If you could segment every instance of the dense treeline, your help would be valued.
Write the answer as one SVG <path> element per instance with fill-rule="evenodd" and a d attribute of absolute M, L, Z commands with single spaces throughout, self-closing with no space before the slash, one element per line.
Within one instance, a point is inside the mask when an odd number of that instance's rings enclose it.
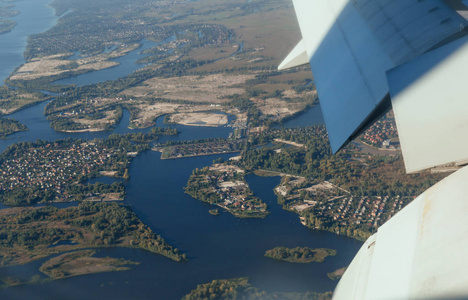
<path fill-rule="evenodd" d="M 164 128 L 158 127 L 153 127 L 150 131 L 149 133 L 127 133 L 125 136 L 129 138 L 131 140 L 135 142 L 141 143 L 145 143 L 152 142 L 156 140 L 162 135 L 177 135 L 178 133 L 177 129 L 170 128 L 168 127 Z"/>
<path fill-rule="evenodd" d="M 184 187 L 185 192 L 194 198 L 211 204 L 215 204 L 221 202 L 220 196 L 213 187 L 214 183 L 210 180 L 205 179 L 210 173 L 208 167 L 201 169 L 197 168 L 193 170 L 191 175 L 187 183 L 186 187 Z M 206 176 L 201 176 L 205 174 Z"/>
<path fill-rule="evenodd" d="M 241 299 L 250 300 L 273 299 L 296 300 L 330 300 L 332 296 L 332 292 L 320 293 L 309 292 L 301 293 L 290 293 L 270 292 L 262 291 L 252 286 L 249 282 L 248 278 L 242 278 L 224 279 L 214 280 L 209 283 L 199 285 L 193 290 L 182 298 L 184 300 L 207 299 Z"/>
<path fill-rule="evenodd" d="M 372 156 L 361 154 L 352 144 L 333 155 L 323 126 L 316 126 L 303 129 L 285 129 L 261 133 L 250 137 L 251 142 L 250 147 L 271 142 L 277 138 L 304 144 L 306 147 L 290 147 L 282 149 L 280 153 L 269 148 L 252 149 L 243 153 L 243 162 L 246 168 L 251 170 L 258 169 L 264 169 L 302 176 L 312 180 L 329 180 L 343 188 L 347 189 L 357 196 L 393 196 L 397 195 L 406 196 L 413 196 L 418 195 L 441 179 L 443 175 L 426 173 L 416 174 L 405 174 L 401 156 L 397 155 L 393 157 L 383 156 Z"/>
<path fill-rule="evenodd" d="M 313 209 L 305 210 L 300 213 L 300 216 L 303 217 L 303 221 L 306 226 L 313 229 L 320 230 L 324 230 L 329 231 L 334 233 L 348 236 L 356 239 L 362 241 L 366 240 L 375 232 L 375 228 L 365 224 L 352 224 L 342 225 L 330 218 L 317 217 L 315 214 Z"/>
<path fill-rule="evenodd" d="M 329 249 L 325 248 L 314 249 L 307 247 L 285 248 L 287 247 L 274 247 L 276 248 L 266 251 L 265 256 L 275 259 L 280 260 L 297 263 L 323 262 L 327 256 L 336 256 L 336 250 Z"/>

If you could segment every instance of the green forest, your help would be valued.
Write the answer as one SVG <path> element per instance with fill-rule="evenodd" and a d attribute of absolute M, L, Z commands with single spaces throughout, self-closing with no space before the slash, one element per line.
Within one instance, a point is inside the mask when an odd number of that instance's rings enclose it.
<path fill-rule="evenodd" d="M 271 258 L 284 261 L 296 263 L 308 263 L 315 262 L 322 263 L 327 256 L 335 256 L 337 252 L 335 250 L 324 248 L 312 249 L 314 248 L 304 247 L 289 248 L 283 247 L 274 247 L 276 248 L 266 251 L 265 256 Z"/>
<path fill-rule="evenodd" d="M 114 246 L 139 248 L 163 255 L 176 261 L 186 260 L 186 256 L 171 246 L 161 237 L 155 234 L 149 227 L 142 223 L 135 213 L 127 206 L 116 203 L 98 203 L 84 202 L 75 207 L 60 209 L 48 206 L 37 208 L 5 209 L 0 217 L 0 266 L 23 264 L 53 254 L 81 248 Z M 75 244 L 53 247 L 49 246 L 62 241 L 73 241 Z"/>

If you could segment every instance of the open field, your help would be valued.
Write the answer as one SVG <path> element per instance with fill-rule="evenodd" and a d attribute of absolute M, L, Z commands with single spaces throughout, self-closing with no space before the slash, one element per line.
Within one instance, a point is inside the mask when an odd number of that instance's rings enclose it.
<path fill-rule="evenodd" d="M 172 123 L 176 123 L 185 125 L 196 126 L 209 126 L 213 127 L 225 125 L 228 123 L 228 119 L 226 115 L 222 114 L 206 113 L 181 113 L 179 114 L 174 114 L 168 119 Z"/>
<path fill-rule="evenodd" d="M 119 65 L 117 62 L 110 61 L 110 59 L 122 56 L 139 47 L 139 44 L 132 44 L 130 45 L 124 45 L 109 53 L 105 53 L 74 60 L 68 60 L 67 57 L 73 55 L 73 53 L 64 53 L 43 57 L 33 59 L 27 62 L 19 68 L 10 76 L 9 80 L 31 80 L 48 77 L 57 76 L 71 72 L 81 73 L 99 70 Z"/>
<path fill-rule="evenodd" d="M 236 94 L 241 94 L 245 93 L 245 88 L 237 87 L 240 85 L 245 85 L 246 81 L 255 77 L 255 74 L 236 74 L 232 75 L 218 74 L 203 76 L 188 76 L 164 78 L 153 78 L 146 81 L 137 87 L 131 88 L 121 93 L 123 95 L 135 97 L 159 97 L 172 100 L 181 100 L 193 102 L 216 103 L 225 103 L 229 101 L 226 97 Z"/>
<path fill-rule="evenodd" d="M 272 1 L 260 0 L 255 0 L 247 3 L 242 0 L 227 1 L 215 0 L 202 0 L 195 3 L 186 3 L 172 7 L 172 13 L 178 14 L 179 18 L 168 19 L 168 23 L 175 24 L 210 23 L 225 25 L 236 33 L 236 40 L 244 43 L 244 52 L 231 57 L 226 54 L 227 59 L 219 60 L 212 64 L 202 66 L 197 69 L 208 71 L 229 68 L 236 68 L 240 66 L 253 67 L 277 66 L 282 59 L 291 51 L 301 38 L 292 3 L 286 0 L 276 0 Z M 198 49 L 188 55 L 192 58 L 196 58 L 196 54 L 202 51 Z M 159 13 L 148 10 L 147 15 L 155 16 Z M 211 48 L 205 50 L 216 55 L 216 51 Z M 226 50 L 224 47 L 219 50 Z M 231 47 L 236 44 L 232 43 Z"/>
<path fill-rule="evenodd" d="M 42 264 L 39 271 L 54 279 L 61 279 L 76 276 L 83 275 L 106 272 L 125 271 L 130 269 L 127 265 L 135 265 L 140 263 L 108 257 L 99 258 L 92 256 L 97 252 L 93 250 L 80 250 L 82 251 L 77 251 L 60 255 L 49 260 Z"/>

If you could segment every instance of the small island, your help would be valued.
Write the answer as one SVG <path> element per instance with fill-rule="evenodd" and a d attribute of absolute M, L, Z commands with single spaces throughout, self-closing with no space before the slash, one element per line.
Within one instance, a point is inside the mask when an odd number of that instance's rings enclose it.
<path fill-rule="evenodd" d="M 61 279 L 76 276 L 83 275 L 106 272 L 125 271 L 130 270 L 129 265 L 138 265 L 141 263 L 108 257 L 92 257 L 97 252 L 94 250 L 82 250 L 69 253 L 66 253 L 53 258 L 43 263 L 39 270 L 48 276 L 53 279 Z"/>
<path fill-rule="evenodd" d="M 327 256 L 335 256 L 337 252 L 333 249 L 323 248 L 314 249 L 307 247 L 298 247 L 294 248 L 278 247 L 274 247 L 276 248 L 266 251 L 265 256 L 271 258 L 284 261 L 296 263 L 308 263 L 315 262 L 322 263 Z"/>
<path fill-rule="evenodd" d="M 245 171 L 237 166 L 230 165 L 226 162 L 214 164 L 212 166 L 194 170 L 185 188 L 185 192 L 196 199 L 212 204 L 224 209 L 237 217 L 244 218 L 265 218 L 269 213 L 267 209 L 267 205 L 258 198 L 254 196 L 253 192 L 249 187 L 244 177 Z M 215 212 L 210 211 L 210 214 L 215 214 Z"/>
<path fill-rule="evenodd" d="M 199 284 L 196 288 L 182 298 L 183 300 L 208 299 L 259 299 L 257 300 L 266 299 L 282 299 L 325 300 L 331 300 L 332 292 L 319 293 L 313 292 L 298 293 L 294 292 L 290 293 L 286 292 L 268 292 L 257 288 L 249 283 L 249 278 L 245 277 L 240 278 L 222 279 L 213 280 L 211 283 Z"/>
<path fill-rule="evenodd" d="M 218 209 L 211 209 L 213 210 L 209 210 L 209 213 L 212 215 L 219 215 L 220 213 Z"/>
<path fill-rule="evenodd" d="M 329 273 L 328 272 L 327 275 L 331 280 L 337 280 L 341 278 L 344 274 L 347 268 L 341 268 Z"/>
<path fill-rule="evenodd" d="M 26 126 L 18 121 L 13 119 L 5 118 L 0 118 L 0 138 L 5 138 L 9 135 L 17 132 L 26 131 L 28 130 Z"/>

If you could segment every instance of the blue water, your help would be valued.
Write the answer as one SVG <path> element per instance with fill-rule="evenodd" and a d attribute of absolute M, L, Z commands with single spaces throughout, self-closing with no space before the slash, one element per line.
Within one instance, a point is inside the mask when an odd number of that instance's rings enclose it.
<path fill-rule="evenodd" d="M 209 165 L 218 157 L 226 159 L 234 155 L 229 154 L 169 160 L 161 160 L 158 152 L 146 151 L 134 159 L 130 167 L 130 180 L 122 181 L 128 193 L 124 203 L 130 205 L 144 223 L 170 243 L 188 255 L 189 262 L 177 263 L 162 256 L 138 249 L 110 248 L 98 250 L 98 256 L 109 256 L 143 262 L 138 266 L 132 266 L 132 270 L 124 272 L 104 273 L 77 277 L 40 284 L 19 286 L 0 291 L 0 299 L 78 299 L 127 298 L 150 299 L 178 299 L 201 283 L 209 282 L 214 279 L 247 276 L 256 287 L 272 291 L 315 291 L 322 292 L 332 290 L 337 283 L 327 278 L 326 273 L 348 265 L 362 243 L 352 239 L 325 232 L 311 230 L 301 225 L 297 215 L 283 210 L 278 204 L 272 189 L 279 183 L 279 177 L 260 177 L 248 175 L 247 180 L 255 194 L 268 204 L 271 213 L 266 219 L 238 219 L 224 212 L 217 216 L 211 216 L 208 212 L 212 207 L 185 194 L 183 189 L 193 169 Z M 69 137 L 90 139 L 106 137 L 113 133 L 147 132 L 151 129 L 129 130 L 129 113 L 124 111 L 123 118 L 113 131 L 74 134 L 55 132 L 43 115 L 45 102 L 8 116 L 25 124 L 30 131 L 17 133 L 4 140 L 0 140 L 0 152 L 9 145 L 21 141 L 34 141 L 38 139 L 55 140 Z M 323 264 L 292 264 L 264 258 L 265 251 L 277 246 L 297 247 L 295 246 L 326 247 L 337 249 L 339 255 L 327 258 Z M 23 28 L 28 33 L 44 31 L 55 23 L 51 8 L 44 8 L 45 1 L 22 1 L 17 2 L 18 9 L 24 12 L 18 16 L 38 15 L 49 16 L 26 26 L 20 22 L 14 31 Z M 170 140 L 187 140 L 214 137 L 227 137 L 233 129 L 228 127 L 194 127 L 179 125 L 165 125 L 161 116 L 156 122 L 158 126 L 170 126 L 181 132 L 176 136 L 162 137 L 158 142 Z M 16 55 L 10 67 L 10 61 L 5 58 L 9 51 L 2 39 L 6 35 L 0 35 L 0 76 L 6 76 L 24 60 L 16 56 L 24 50 L 24 45 L 11 51 Z M 0 276 L 10 276 L 28 279 L 33 275 L 41 274 L 37 271 L 46 258 L 24 266 L 0 268 Z M 301 127 L 321 123 L 320 110 L 316 107 L 285 123 L 284 127 Z M 99 71 L 73 78 L 75 84 L 81 85 L 111 79 Z M 134 67 L 115 68 L 104 70 L 117 78 L 127 75 Z M 129 56 L 121 58 L 133 63 L 147 44 Z M 90 181 L 111 183 L 117 179 L 102 177 Z M 61 207 L 68 207 L 77 203 L 55 205 Z M 16 31 L 16 36 L 21 36 L 20 31 Z"/>
<path fill-rule="evenodd" d="M 29 35 L 43 32 L 50 28 L 56 24 L 57 19 L 54 15 L 54 10 L 50 7 L 45 5 L 52 0 L 36 0 L 34 1 L 20 0 L 11 3 L 16 6 L 12 9 L 21 11 L 21 13 L 11 19 L 18 23 L 12 31 L 0 35 L 0 84 L 18 67 L 25 62 L 23 54 L 26 48 L 27 38 Z"/>
<path fill-rule="evenodd" d="M 301 225 L 296 214 L 285 211 L 277 204 L 273 189 L 279 182 L 279 177 L 266 178 L 248 174 L 247 180 L 255 193 L 269 205 L 271 213 L 266 219 L 238 219 L 227 213 L 212 217 L 207 211 L 212 207 L 185 195 L 182 189 L 194 168 L 200 168 L 210 164 L 215 157 L 222 157 L 226 159 L 231 155 L 219 155 L 211 157 L 200 157 L 172 160 L 161 160 L 158 152 L 147 151 L 135 159 L 130 168 L 130 181 L 125 184 L 128 195 L 126 201 L 144 222 L 174 245 L 187 254 L 190 260 L 185 263 L 175 263 L 166 258 L 141 250 L 112 248 L 100 250 L 102 255 L 129 259 L 142 262 L 131 271 L 91 275 L 50 282 L 40 285 L 30 285 L 12 288 L 3 291 L 5 296 L 14 295 L 21 298 L 29 297 L 36 298 L 40 295 L 66 296 L 75 299 L 86 297 L 91 299 L 108 298 L 178 299 L 199 284 L 215 279 L 248 276 L 253 284 L 259 288 L 272 291 L 306 291 L 310 290 L 323 291 L 332 290 L 336 283 L 327 278 L 326 273 L 347 265 L 361 244 L 355 240 L 329 233 L 310 230 Z M 327 258 L 326 262 L 321 264 L 292 264 L 273 260 L 264 257 L 265 251 L 277 246 L 289 246 L 327 247 L 339 250 L 337 256 Z M 9 272 L 14 272 L 16 267 L 0 269 Z"/>
<path fill-rule="evenodd" d="M 101 255 L 123 258 L 142 262 L 141 266 L 135 266 L 131 271 L 90 275 L 55 281 L 37 285 L 25 285 L 0 291 L 0 298 L 8 297 L 37 299 L 44 295 L 79 299 L 85 296 L 92 299 L 113 297 L 119 299 L 131 297 L 153 299 L 155 294 L 160 299 L 178 299 L 198 285 L 215 279 L 248 276 L 253 284 L 259 288 L 273 291 L 331 291 L 337 283 L 327 278 L 326 273 L 348 265 L 360 246 L 360 242 L 330 233 L 310 230 L 301 225 L 297 215 L 283 210 L 278 204 L 272 189 L 280 182 L 278 177 L 267 178 L 248 175 L 247 180 L 255 194 L 268 204 L 271 214 L 265 219 L 238 219 L 227 213 L 212 217 L 208 212 L 212 207 L 185 194 L 183 189 L 193 169 L 210 165 L 214 159 L 220 157 L 227 159 L 233 155 L 228 154 L 161 161 L 159 152 L 146 151 L 134 159 L 130 168 L 130 180 L 123 182 L 128 193 L 124 203 L 131 206 L 144 223 L 188 255 L 190 262 L 176 263 L 166 258 L 142 250 L 113 248 L 99 250 Z M 0 148 L 4 149 L 7 145 L 22 140 L 34 140 L 38 138 L 53 140 L 68 137 L 95 138 L 108 136 L 113 131 L 93 133 L 68 134 L 53 131 L 42 114 L 45 102 L 10 116 L 28 125 L 31 131 L 14 134 L 12 139 L 0 140 Z M 292 264 L 264 258 L 264 251 L 277 246 L 289 246 L 329 247 L 338 250 L 338 256 L 328 258 L 324 264 Z M 228 127 L 194 127 L 178 125 L 171 125 L 181 132 L 178 136 L 162 138 L 185 140 L 219 136 L 226 137 L 232 129 Z M 38 273 L 39 261 L 25 266 L 0 268 L 0 276 L 31 276 Z M 115 131 L 120 133 L 134 132 L 127 128 L 129 115 L 127 111 Z M 111 183 L 116 180 L 106 176 L 89 181 Z M 161 126 L 166 126 L 160 117 L 156 123 Z"/>
<path fill-rule="evenodd" d="M 44 140 L 53 140 L 69 138 L 69 137 L 76 138 L 90 139 L 99 138 L 105 138 L 114 133 L 120 134 L 140 132 L 148 133 L 152 128 L 138 129 L 129 129 L 128 126 L 130 123 L 130 113 L 124 109 L 122 120 L 116 126 L 114 130 L 95 132 L 65 133 L 55 131 L 50 127 L 50 123 L 44 116 L 44 109 L 48 102 L 42 102 L 42 103 L 10 115 L 7 117 L 17 120 L 27 126 L 29 130 L 9 135 L 7 139 L 0 139 L 0 152 L 4 151 L 8 145 L 18 142 L 28 141 L 32 142 L 39 139 Z M 218 127 L 196 127 L 180 125 L 167 125 L 163 123 L 163 116 L 156 120 L 156 125 L 162 127 L 169 127 L 177 129 L 180 133 L 176 136 L 162 136 L 157 142 L 163 142 L 169 140 L 185 140 L 202 139 L 212 137 L 227 137 L 232 129 L 226 126 Z"/>

